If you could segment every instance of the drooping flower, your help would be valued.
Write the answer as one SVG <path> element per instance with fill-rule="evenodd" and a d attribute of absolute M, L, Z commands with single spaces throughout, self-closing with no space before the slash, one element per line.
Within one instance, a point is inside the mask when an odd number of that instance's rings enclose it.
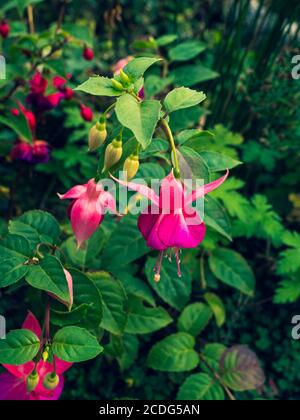
<path fill-rule="evenodd" d="M 93 117 L 93 113 L 92 109 L 88 107 L 83 104 L 80 105 L 80 110 L 81 116 L 84 120 L 88 122 L 92 121 Z"/>
<path fill-rule="evenodd" d="M 44 94 L 46 91 L 48 85 L 48 81 L 42 76 L 42 74 L 38 71 L 37 70 L 29 82 L 31 93 L 36 94 Z"/>
<path fill-rule="evenodd" d="M 60 76 L 54 76 L 52 82 L 53 85 L 55 89 L 56 89 L 61 93 L 63 94 L 63 98 L 67 100 L 71 100 L 74 95 L 74 92 L 70 87 L 66 86 L 68 80 Z"/>
<path fill-rule="evenodd" d="M 17 161 L 21 161 L 33 164 L 42 163 L 47 163 L 50 158 L 50 150 L 49 145 L 46 141 L 40 140 L 36 140 L 32 143 L 28 143 L 20 140 L 18 140 L 14 145 L 11 151 L 10 156 L 12 160 Z"/>
<path fill-rule="evenodd" d="M 30 163 L 32 162 L 33 154 L 33 152 L 32 145 L 28 143 L 18 140 L 14 145 L 10 153 L 10 158 L 14 161 L 22 161 Z"/>
<path fill-rule="evenodd" d="M 38 70 L 29 82 L 30 88 L 30 93 L 27 97 L 27 103 L 35 107 L 37 111 L 42 112 L 49 111 L 58 106 L 61 101 L 66 98 L 64 92 L 58 92 L 46 95 L 46 91 L 48 84 L 48 82 L 42 75 Z"/>
<path fill-rule="evenodd" d="M 2 20 L 0 24 L 0 34 L 3 38 L 7 38 L 9 34 L 10 30 L 10 27 L 7 21 L 3 20 Z"/>
<path fill-rule="evenodd" d="M 58 384 L 54 390 L 46 389 L 43 383 L 45 377 L 50 373 L 54 372 L 54 363 L 46 362 L 42 360 L 37 363 L 36 370 L 38 377 L 37 385 L 29 387 L 30 391 L 28 391 L 28 377 L 35 372 L 35 363 L 32 361 L 17 366 L 13 365 L 2 365 L 6 368 L 7 372 L 0 374 L 0 400 L 57 400 L 60 398 L 64 384 L 64 379 L 63 375 L 73 364 L 61 360 L 54 356 L 55 358 L 56 373 L 59 378 Z M 41 338 L 42 334 L 41 326 L 33 314 L 30 311 L 22 327 L 22 328 L 30 330 L 40 338 Z"/>
<path fill-rule="evenodd" d="M 88 61 L 92 61 L 94 58 L 94 52 L 92 48 L 86 47 L 85 47 L 83 51 L 83 58 Z"/>
<path fill-rule="evenodd" d="M 49 145 L 46 141 L 40 140 L 35 140 L 33 144 L 33 158 L 32 163 L 46 163 L 49 161 L 50 157 L 50 150 Z"/>
<path fill-rule="evenodd" d="M 79 247 L 88 239 L 91 237 L 103 220 L 106 209 L 109 209 L 111 212 L 116 213 L 116 203 L 114 197 L 109 192 L 105 191 L 100 183 L 97 184 L 93 178 L 87 184 L 75 186 L 63 195 L 58 194 L 61 200 L 68 199 L 73 200 L 68 210 L 68 214 L 71 221 L 72 228 L 74 232 Z"/>
<path fill-rule="evenodd" d="M 170 249 L 170 257 L 174 253 L 177 262 L 178 270 L 178 275 L 181 276 L 179 254 L 181 249 L 186 248 L 195 248 L 203 241 L 206 232 L 206 228 L 197 210 L 190 206 L 193 202 L 219 187 L 227 178 L 229 173 L 215 181 L 205 185 L 195 190 L 188 194 L 186 189 L 182 182 L 174 178 L 173 171 L 161 182 L 160 192 L 159 196 L 149 187 L 131 182 L 126 182 L 113 178 L 122 185 L 140 194 L 150 200 L 152 204 L 139 216 L 138 223 L 138 228 L 147 242 L 147 246 L 160 251 L 160 255 L 155 270 L 155 280 L 160 281 L 160 272 L 163 255 Z"/>

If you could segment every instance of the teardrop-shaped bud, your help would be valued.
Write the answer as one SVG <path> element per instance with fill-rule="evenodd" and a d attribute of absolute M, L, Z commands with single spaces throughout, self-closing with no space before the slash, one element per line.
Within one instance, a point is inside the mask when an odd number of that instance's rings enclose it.
<path fill-rule="evenodd" d="M 134 178 L 138 171 L 139 167 L 139 159 L 138 155 L 131 154 L 126 160 L 125 159 L 123 170 L 125 173 L 126 179 L 128 180 L 132 180 L 130 179 Z"/>
<path fill-rule="evenodd" d="M 107 147 L 105 153 L 104 163 L 104 167 L 103 172 L 109 169 L 117 163 L 118 163 L 122 156 L 123 149 L 122 146 L 122 140 L 116 139 L 114 139 Z"/>
<path fill-rule="evenodd" d="M 102 123 L 98 122 L 90 129 L 89 136 L 89 149 L 90 151 L 94 151 L 98 149 L 105 141 L 107 137 L 106 122 Z"/>
<path fill-rule="evenodd" d="M 131 83 L 131 81 L 129 77 L 123 70 L 122 68 L 120 71 L 120 75 L 121 81 L 123 86 L 128 87 Z"/>
<path fill-rule="evenodd" d="M 52 372 L 54 373 L 50 373 L 44 376 L 43 381 L 43 385 L 46 389 L 51 390 L 52 390 L 56 389 L 59 384 L 60 378 L 59 380 L 59 376 L 56 373 Z"/>
<path fill-rule="evenodd" d="M 124 90 L 124 86 L 118 81 L 114 79 L 111 79 L 112 84 L 115 90 L 119 91 L 123 91 Z"/>
<path fill-rule="evenodd" d="M 35 370 L 29 375 L 28 376 L 26 380 L 26 388 L 28 393 L 33 392 L 36 388 L 39 382 L 39 375 Z"/>

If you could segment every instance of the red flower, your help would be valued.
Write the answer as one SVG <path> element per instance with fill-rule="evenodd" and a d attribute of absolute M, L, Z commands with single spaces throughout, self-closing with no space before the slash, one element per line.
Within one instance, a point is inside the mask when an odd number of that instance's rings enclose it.
<path fill-rule="evenodd" d="M 90 108 L 85 106 L 86 105 L 81 104 L 80 106 L 81 110 L 81 116 L 84 120 L 89 122 L 92 121 L 93 117 L 93 112 Z"/>
<path fill-rule="evenodd" d="M 64 99 L 69 100 L 74 96 L 74 93 L 72 89 L 66 86 L 67 80 L 60 76 L 55 76 L 52 81 L 54 87 L 62 93 Z"/>
<path fill-rule="evenodd" d="M 83 58 L 88 61 L 92 61 L 94 58 L 94 53 L 93 49 L 89 48 L 90 47 L 85 47 L 83 51 Z"/>
<path fill-rule="evenodd" d="M 33 158 L 33 152 L 32 145 L 28 143 L 20 141 L 17 141 L 13 147 L 11 151 L 10 156 L 13 161 L 17 160 L 26 162 L 31 163 Z"/>
<path fill-rule="evenodd" d="M 0 34 L 3 38 L 7 38 L 9 34 L 10 30 L 10 26 L 9 25 L 4 19 L 0 24 Z"/>
<path fill-rule="evenodd" d="M 50 157 L 50 153 L 49 146 L 47 142 L 42 140 L 35 140 L 33 146 L 33 163 L 46 163 L 49 161 Z"/>
<path fill-rule="evenodd" d="M 29 82 L 31 90 L 31 93 L 38 94 L 44 94 L 46 90 L 48 85 L 48 81 L 44 78 L 43 78 L 42 74 L 38 71 L 37 71 Z"/>

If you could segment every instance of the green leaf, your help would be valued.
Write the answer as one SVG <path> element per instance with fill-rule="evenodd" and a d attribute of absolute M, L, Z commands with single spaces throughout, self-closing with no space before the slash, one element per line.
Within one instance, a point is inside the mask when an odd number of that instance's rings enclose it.
<path fill-rule="evenodd" d="M 79 324 L 87 329 L 91 329 L 99 327 L 103 316 L 103 306 L 101 296 L 93 281 L 85 274 L 75 269 L 68 269 L 73 279 L 73 287 L 74 301 L 72 314 L 65 312 L 56 312 L 55 315 L 56 325 L 70 325 L 70 323 L 64 324 L 64 318 L 66 315 L 69 319 L 69 323 L 73 319 L 72 325 Z M 80 313 L 84 313 L 84 317 L 80 317 Z"/>
<path fill-rule="evenodd" d="M 188 334 L 180 332 L 180 333 L 173 334 L 165 338 L 161 341 L 155 344 L 150 351 L 147 361 L 147 365 L 151 368 L 159 371 L 174 372 L 183 372 L 192 370 L 199 364 L 199 357 L 197 353 L 194 349 L 195 343 L 194 337 Z"/>
<path fill-rule="evenodd" d="M 237 345 L 230 348 L 223 354 L 220 364 L 221 368 L 222 381 L 232 390 L 241 392 L 248 390 L 254 390 L 260 388 L 265 383 L 265 376 L 260 366 L 256 355 L 246 346 Z"/>
<path fill-rule="evenodd" d="M 24 265 L 24 261 L 14 257 L 9 258 L 11 259 L 3 260 L 1 258 L 0 267 L 0 288 L 6 287 L 16 283 L 26 276 L 29 269 L 29 265 Z"/>
<path fill-rule="evenodd" d="M 132 131 L 138 141 L 144 149 L 150 144 L 157 124 L 160 118 L 161 106 L 160 102 L 156 100 L 146 100 L 142 102 L 139 102 L 129 94 L 125 94 L 117 100 L 116 111 L 117 118 L 121 124 Z"/>
<path fill-rule="evenodd" d="M 199 153 L 188 147 L 184 146 L 180 146 L 177 152 L 178 159 L 179 163 L 180 171 L 182 178 L 188 180 L 188 179 L 197 180 L 202 180 L 206 183 L 210 180 L 210 175 L 209 170 L 205 162 Z"/>
<path fill-rule="evenodd" d="M 174 34 L 167 34 L 162 36 L 157 39 L 156 38 L 156 43 L 159 47 L 163 47 L 168 45 L 174 42 L 178 37 L 178 35 Z"/>
<path fill-rule="evenodd" d="M 74 90 L 76 90 L 96 96 L 100 96 L 115 97 L 122 95 L 124 93 L 121 91 L 119 91 L 114 88 L 112 82 L 110 78 L 99 76 L 94 76 L 92 77 L 91 77 L 86 81 L 80 85 Z"/>
<path fill-rule="evenodd" d="M 169 113 L 182 109 L 192 107 L 198 105 L 206 99 L 206 95 L 202 92 L 198 92 L 194 90 L 188 88 L 182 87 L 181 88 L 177 88 L 170 92 L 165 99 L 164 104 L 165 110 Z"/>
<path fill-rule="evenodd" d="M 216 294 L 212 293 L 205 293 L 204 298 L 210 307 L 215 317 L 216 321 L 218 327 L 220 327 L 225 323 L 226 319 L 226 310 L 224 305 L 222 301 Z"/>
<path fill-rule="evenodd" d="M 50 214 L 46 212 L 38 210 L 34 210 L 25 213 L 20 217 L 16 220 L 9 223 L 9 232 L 12 234 L 16 234 L 25 237 L 30 243 L 31 247 L 35 247 L 39 243 L 48 243 L 55 244 L 58 240 L 60 233 L 60 228 L 58 223 L 56 219 Z"/>
<path fill-rule="evenodd" d="M 136 217 L 130 215 L 123 218 L 114 232 L 104 251 L 102 259 L 102 266 L 108 269 L 112 266 L 117 269 L 132 262 L 149 252 L 149 250 L 144 239 L 136 227 Z"/>
<path fill-rule="evenodd" d="M 89 274 L 90 276 L 101 295 L 103 303 L 103 318 L 101 324 L 102 328 L 114 334 L 118 335 L 124 332 L 127 320 L 127 298 L 126 293 L 121 283 L 116 279 L 112 277 L 107 273 L 103 272 Z"/>
<path fill-rule="evenodd" d="M 123 338 L 123 342 L 124 350 L 121 356 L 119 357 L 118 358 L 118 362 L 120 366 L 123 371 L 130 368 L 136 359 L 138 355 L 139 345 L 139 341 L 136 336 L 127 334 L 125 334 Z"/>
<path fill-rule="evenodd" d="M 12 116 L 12 115 L 8 117 L 0 116 L 0 124 L 1 124 L 5 125 L 11 129 L 22 139 L 26 140 L 27 142 L 31 142 L 32 140 L 32 134 L 26 119 L 22 112 L 17 116 Z"/>
<path fill-rule="evenodd" d="M 60 299 L 65 302 L 70 303 L 70 297 L 68 285 L 66 280 L 66 276 L 64 272 L 63 268 L 60 262 L 56 257 L 49 255 L 42 259 L 38 265 L 31 265 L 28 273 L 26 276 L 26 280 L 31 286 L 36 288 L 53 294 Z"/>
<path fill-rule="evenodd" d="M 192 129 L 187 129 L 189 130 L 184 130 L 181 132 L 176 136 L 177 140 L 180 145 L 184 145 L 193 149 L 198 152 L 202 152 L 203 148 L 201 143 L 204 141 L 208 142 L 214 139 L 214 134 L 211 132 L 206 130 Z"/>
<path fill-rule="evenodd" d="M 82 320 L 85 320 L 86 317 L 89 309 L 92 305 L 88 304 L 82 304 L 82 305 L 74 307 L 74 305 L 72 311 L 61 311 L 52 309 L 51 314 L 51 323 L 54 325 L 61 327 L 78 325 L 82 325 Z"/>
<path fill-rule="evenodd" d="M 215 72 L 208 68 L 201 65 L 187 65 L 179 67 L 172 71 L 172 74 L 174 82 L 177 86 L 184 86 L 189 87 L 205 82 L 212 80 L 220 76 Z"/>
<path fill-rule="evenodd" d="M 151 308 L 144 306 L 142 300 L 134 296 L 129 296 L 128 315 L 128 320 L 126 328 L 126 332 L 132 334 L 147 334 L 161 329 L 165 327 L 171 323 L 172 319 L 169 315 L 164 309 L 159 307 Z"/>
<path fill-rule="evenodd" d="M 220 361 L 222 356 L 227 349 L 223 344 L 217 343 L 208 343 L 210 344 L 206 344 L 201 353 L 200 358 L 201 359 L 200 364 L 201 369 L 206 373 L 211 374 L 211 369 L 212 369 L 218 373 L 219 373 L 220 369 Z"/>
<path fill-rule="evenodd" d="M 15 235 L 9 234 L 5 239 L 0 242 L 0 261 L 3 259 L 14 258 L 24 262 L 28 260 L 32 254 L 29 242 L 23 237 L 19 235 Z"/>
<path fill-rule="evenodd" d="M 280 282 L 278 287 L 276 290 L 275 295 L 273 301 L 277 304 L 282 304 L 296 302 L 300 297 L 300 286 L 299 277 L 296 272 L 295 277 L 288 278 L 284 279 Z"/>
<path fill-rule="evenodd" d="M 152 306 L 155 306 L 155 300 L 152 292 L 149 286 L 142 280 L 132 275 L 124 270 L 112 270 L 113 275 L 120 280 L 125 289 L 127 293 L 135 296 L 146 302 Z"/>
<path fill-rule="evenodd" d="M 215 400 L 224 400 L 225 396 L 224 391 L 221 385 L 212 377 L 205 373 L 197 373 L 188 377 L 180 388 L 176 398 L 179 400 L 206 400 L 210 401 Z"/>
<path fill-rule="evenodd" d="M 209 196 L 206 196 L 204 204 L 205 211 L 204 214 L 204 220 L 205 224 L 218 232 L 232 242 L 231 229 L 231 223 L 228 215 L 226 210 L 220 203 Z"/>
<path fill-rule="evenodd" d="M 186 306 L 180 315 L 177 325 L 179 331 L 186 332 L 196 337 L 198 335 L 203 331 L 208 324 L 211 319 L 213 314 L 210 308 L 206 304 L 196 302 Z"/>
<path fill-rule="evenodd" d="M 200 154 L 206 163 L 211 172 L 217 172 L 222 171 L 227 169 L 231 169 L 242 164 L 242 162 L 240 162 L 228 156 L 224 155 L 220 153 L 207 151 L 202 151 Z"/>
<path fill-rule="evenodd" d="M 145 272 L 150 285 L 163 300 L 164 301 L 176 309 L 181 310 L 189 300 L 191 292 L 191 284 L 192 280 L 188 271 L 182 266 L 182 277 L 180 278 L 177 271 L 177 266 L 175 261 L 170 262 L 168 259 L 164 259 L 161 269 L 161 278 L 158 283 L 154 281 L 154 268 L 157 260 L 153 258 L 149 258 L 146 264 Z"/>
<path fill-rule="evenodd" d="M 170 60 L 175 61 L 188 61 L 196 57 L 206 49 L 206 45 L 203 43 L 199 41 L 195 41 L 191 40 L 192 41 L 186 41 L 172 48 L 169 52 L 169 56 Z"/>
<path fill-rule="evenodd" d="M 82 328 L 69 326 L 71 327 L 66 327 L 58 331 L 55 335 L 53 339 L 52 350 L 55 355 L 62 360 L 72 363 L 86 361 L 94 358 L 99 355 L 103 351 L 103 347 L 99 345 L 97 338 L 91 334 L 86 330 Z"/>
<path fill-rule="evenodd" d="M 40 342 L 37 336 L 32 332 L 26 329 L 12 331 L 7 334 L 5 339 L 0 340 L 0 364 L 16 365 L 20 365 L 32 360 L 37 354 L 39 350 L 40 346 Z"/>
<path fill-rule="evenodd" d="M 241 255 L 234 251 L 228 249 L 220 248 L 215 250 L 209 258 L 209 265 L 211 270 L 216 277 L 224 283 L 239 290 L 246 295 L 253 296 L 254 292 L 255 284 L 255 280 L 254 275 L 252 270 L 245 259 Z"/>
<path fill-rule="evenodd" d="M 134 82 L 143 76 L 147 69 L 157 62 L 161 61 L 162 60 L 158 58 L 144 57 L 140 57 L 132 60 L 125 66 L 124 71 L 130 78 L 132 82 Z"/>

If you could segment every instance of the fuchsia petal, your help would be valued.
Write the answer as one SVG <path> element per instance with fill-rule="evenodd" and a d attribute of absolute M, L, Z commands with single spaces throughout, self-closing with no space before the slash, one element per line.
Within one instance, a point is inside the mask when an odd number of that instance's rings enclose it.
<path fill-rule="evenodd" d="M 41 338 L 42 332 L 41 327 L 39 322 L 33 314 L 33 313 L 29 311 L 27 316 L 22 326 L 23 329 L 27 329 L 31 331 L 39 338 Z"/>
<path fill-rule="evenodd" d="M 217 180 L 203 186 L 198 189 L 194 190 L 187 198 L 185 204 L 188 205 L 193 202 L 211 192 L 216 189 L 223 184 L 226 180 L 229 174 L 229 170 L 227 170 L 226 175 L 218 179 Z"/>
<path fill-rule="evenodd" d="M 87 188 L 87 184 L 83 185 L 79 185 L 75 186 L 68 191 L 64 194 L 58 194 L 58 195 L 61 200 L 68 199 L 76 199 L 86 192 Z"/>
<path fill-rule="evenodd" d="M 174 175 L 173 171 L 165 178 L 164 178 L 161 184 L 160 194 L 159 201 L 160 208 L 162 209 L 164 214 L 168 214 L 172 211 L 178 209 L 182 209 L 184 206 L 184 192 L 183 187 L 180 181 L 177 181 Z"/>
<path fill-rule="evenodd" d="M 85 194 L 78 199 L 77 199 L 73 206 L 71 210 L 71 224 L 79 246 L 84 242 L 91 237 L 98 227 L 103 220 L 104 216 L 97 211 L 97 199 L 90 200 L 86 194 Z"/>
<path fill-rule="evenodd" d="M 71 368 L 73 364 L 62 360 L 58 358 L 55 355 L 56 367 L 56 371 L 58 375 L 61 375 Z"/>
<path fill-rule="evenodd" d="M 98 200 L 97 206 L 99 206 L 98 210 L 102 213 L 101 207 L 106 208 L 108 208 L 112 213 L 117 214 L 116 203 L 115 198 L 108 192 L 105 191 L 101 192 L 99 197 Z"/>
<path fill-rule="evenodd" d="M 186 217 L 183 213 L 176 214 L 164 215 L 160 223 L 158 230 L 158 235 L 161 241 L 169 248 L 194 248 L 198 246 L 203 240 L 205 236 L 206 228 L 204 224 L 201 220 L 198 214 L 195 211 L 193 217 L 189 216 L 191 218 L 192 224 L 188 224 Z"/>
<path fill-rule="evenodd" d="M 19 379 L 15 377 L 9 373 L 4 373 L 0 375 L 0 400 L 28 400 L 29 396 L 26 391 L 26 386 L 24 381 Z"/>
<path fill-rule="evenodd" d="M 22 365 L 17 366 L 13 365 L 8 365 L 4 364 L 3 367 L 5 367 L 7 371 L 11 373 L 14 376 L 21 379 L 22 378 L 24 378 L 31 373 L 34 368 L 34 362 L 30 361 Z"/>
<path fill-rule="evenodd" d="M 147 247 L 159 250 L 163 250 L 167 248 L 158 235 L 158 231 L 160 223 L 162 219 L 163 215 L 159 214 L 160 215 L 142 214 L 139 216 L 138 225 L 139 229 L 143 235 L 147 242 Z"/>
<path fill-rule="evenodd" d="M 149 186 L 138 184 L 136 183 L 123 181 L 116 178 L 111 175 L 112 179 L 113 179 L 121 185 L 132 190 L 137 192 L 158 206 L 159 204 L 159 198 L 155 192 L 155 191 L 148 187 Z"/>

